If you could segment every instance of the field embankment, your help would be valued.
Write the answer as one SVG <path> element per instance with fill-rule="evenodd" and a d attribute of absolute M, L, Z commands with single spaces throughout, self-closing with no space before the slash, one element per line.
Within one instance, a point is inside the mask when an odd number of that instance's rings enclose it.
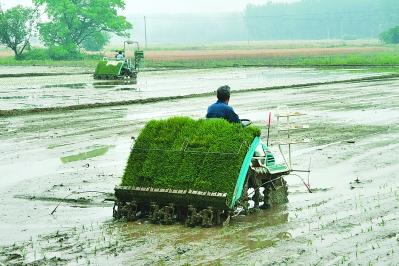
<path fill-rule="evenodd" d="M 229 67 L 252 66 L 301 67 L 333 67 L 352 66 L 375 67 L 388 67 L 399 66 L 399 47 L 393 46 L 384 46 L 375 44 L 363 45 L 354 45 L 350 46 L 331 44 L 330 46 L 323 44 L 316 44 L 312 46 L 300 44 L 291 46 L 281 45 L 281 47 L 268 45 L 255 44 L 241 45 L 214 46 L 170 47 L 152 47 L 145 51 L 145 67 L 147 70 L 156 69 L 185 69 L 192 68 L 196 69 Z M 10 65 L 29 66 L 33 65 L 50 66 L 74 66 L 92 68 L 93 72 L 98 61 L 91 58 L 76 60 L 63 60 L 59 61 L 49 60 L 16 60 L 8 53 L 3 50 L 0 54 L 0 65 Z M 114 55 L 112 51 L 106 51 L 105 55 L 111 57 Z M 398 71 L 395 67 L 392 71 Z"/>

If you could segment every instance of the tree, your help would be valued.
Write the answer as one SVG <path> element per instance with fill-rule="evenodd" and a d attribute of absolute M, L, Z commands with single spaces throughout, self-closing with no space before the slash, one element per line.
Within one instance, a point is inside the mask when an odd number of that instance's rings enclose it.
<path fill-rule="evenodd" d="M 90 51 L 99 51 L 103 49 L 103 47 L 109 43 L 110 38 L 108 34 L 101 32 L 97 32 L 93 34 L 90 37 L 83 41 L 82 45 L 85 50 Z"/>
<path fill-rule="evenodd" d="M 33 36 L 36 23 L 38 16 L 36 10 L 28 7 L 22 7 L 20 5 L 4 11 L 0 7 L 0 43 L 13 50 L 15 54 L 16 59 L 19 59 L 24 50 L 30 47 L 30 38 Z"/>
<path fill-rule="evenodd" d="M 333 0 L 304 0 L 300 1 L 264 1 L 268 4 L 258 5 L 248 5 L 245 12 L 245 19 L 251 39 L 258 40 L 309 39 L 307 40 L 322 39 L 353 39 L 376 38 L 383 29 L 389 29 L 399 24 L 399 7 L 398 0 Z"/>
<path fill-rule="evenodd" d="M 124 16 L 118 15 L 118 10 L 125 8 L 124 0 L 32 0 L 38 7 L 43 5 L 50 21 L 39 24 L 39 30 L 42 41 L 48 46 L 61 46 L 66 47 L 70 50 L 76 49 L 82 46 L 85 41 L 96 36 L 100 33 L 108 32 L 109 33 L 115 33 L 116 35 L 128 37 L 127 30 L 132 28 L 132 25 L 128 22 Z"/>
<path fill-rule="evenodd" d="M 384 43 L 391 44 L 399 44 L 399 26 L 392 28 L 391 29 L 380 34 L 380 41 L 381 39 Z"/>

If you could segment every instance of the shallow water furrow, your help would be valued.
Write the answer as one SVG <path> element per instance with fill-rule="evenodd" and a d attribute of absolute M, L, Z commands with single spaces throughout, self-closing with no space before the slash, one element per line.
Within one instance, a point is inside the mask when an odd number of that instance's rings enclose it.
<path fill-rule="evenodd" d="M 196 97 L 211 94 L 219 85 L 227 83 L 237 91 L 286 88 L 294 86 L 307 84 L 313 86 L 319 84 L 330 84 L 346 82 L 354 82 L 379 79 L 383 76 L 393 78 L 398 76 L 394 74 L 387 75 L 368 73 L 352 73 L 348 71 L 304 69 L 254 68 L 229 68 L 231 69 L 207 70 L 193 70 L 141 73 L 138 85 L 126 84 L 122 82 L 108 85 L 104 82 L 93 82 L 91 75 L 84 75 L 68 77 L 11 78 L 7 80 L 0 80 L 0 93 L 2 93 L 3 100 L 0 106 L 0 115 L 12 115 L 30 113 L 42 111 L 57 111 L 92 108 L 102 106 L 111 106 L 127 104 L 143 103 L 144 99 L 149 99 L 144 102 L 152 102 L 160 100 L 171 100 L 175 96 Z M 21 86 L 25 85 L 29 93 Z"/>

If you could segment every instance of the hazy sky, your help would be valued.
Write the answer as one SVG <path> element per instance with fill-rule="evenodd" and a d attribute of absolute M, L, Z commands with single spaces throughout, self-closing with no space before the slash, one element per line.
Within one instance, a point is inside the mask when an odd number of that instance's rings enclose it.
<path fill-rule="evenodd" d="M 126 14 L 161 14 L 168 13 L 166 14 L 181 13 L 218 13 L 242 11 L 247 4 L 260 4 L 268 2 L 268 0 L 190 0 L 125 0 L 126 4 Z M 1 6 L 5 9 L 14 6 L 18 4 L 27 5 L 31 4 L 31 0 L 0 0 Z M 287 2 L 294 1 L 296 0 L 273 0 L 273 2 Z"/>

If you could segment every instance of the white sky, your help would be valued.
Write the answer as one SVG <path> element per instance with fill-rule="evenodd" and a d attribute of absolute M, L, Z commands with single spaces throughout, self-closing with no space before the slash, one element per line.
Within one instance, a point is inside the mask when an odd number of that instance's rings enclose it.
<path fill-rule="evenodd" d="M 186 13 L 221 13 L 242 11 L 247 4 L 264 4 L 270 0 L 125 0 L 126 6 L 125 14 L 163 14 Z M 32 5 L 32 0 L 0 0 L 0 3 L 3 9 L 7 9 L 18 4 L 25 5 Z M 271 0 L 274 2 L 291 2 L 296 0 Z"/>

